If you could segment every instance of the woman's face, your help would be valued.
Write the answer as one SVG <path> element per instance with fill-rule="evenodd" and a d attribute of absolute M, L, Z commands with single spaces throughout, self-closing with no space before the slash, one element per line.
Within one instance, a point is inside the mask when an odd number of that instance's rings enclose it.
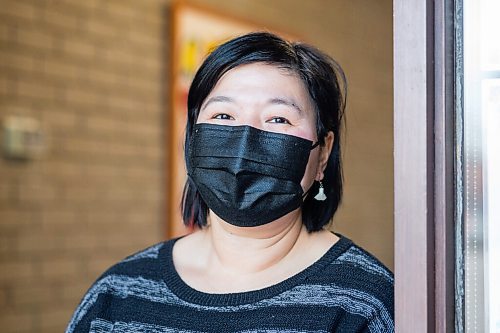
<path fill-rule="evenodd" d="M 313 142 L 317 141 L 315 110 L 310 97 L 304 85 L 298 76 L 293 72 L 270 65 L 261 63 L 255 63 L 236 67 L 224 74 L 204 101 L 196 123 L 206 123 L 231 126 L 248 125 L 266 131 L 287 134 L 307 139 Z M 305 174 L 301 182 L 304 191 L 308 190 L 315 179 L 320 181 L 326 162 L 322 163 L 326 152 L 326 161 L 331 148 L 330 140 L 327 136 L 327 145 L 311 151 Z"/>

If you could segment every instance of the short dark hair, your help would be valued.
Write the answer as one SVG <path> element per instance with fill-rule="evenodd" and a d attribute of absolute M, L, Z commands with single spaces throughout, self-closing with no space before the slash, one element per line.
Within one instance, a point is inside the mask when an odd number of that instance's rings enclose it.
<path fill-rule="evenodd" d="M 309 232 L 321 230 L 333 217 L 341 201 L 343 180 L 341 158 L 341 132 L 346 100 L 347 85 L 343 70 L 337 62 L 319 50 L 309 45 L 297 42 L 291 43 L 273 34 L 266 32 L 253 32 L 230 40 L 222 44 L 210 53 L 197 72 L 189 89 L 187 105 L 188 109 L 185 139 L 185 160 L 189 170 L 189 151 L 193 127 L 197 120 L 202 104 L 216 84 L 226 72 L 238 66 L 253 63 L 263 63 L 287 69 L 297 74 L 307 89 L 315 107 L 317 135 L 320 145 L 324 145 L 326 136 L 330 130 L 334 135 L 334 143 L 322 181 L 327 197 L 326 201 L 316 201 L 311 194 L 305 198 L 302 207 L 302 221 Z M 185 225 L 203 227 L 207 222 L 208 208 L 189 176 L 184 187 L 182 202 L 182 214 Z M 319 184 L 315 181 L 309 193 L 314 195 L 318 190 Z"/>

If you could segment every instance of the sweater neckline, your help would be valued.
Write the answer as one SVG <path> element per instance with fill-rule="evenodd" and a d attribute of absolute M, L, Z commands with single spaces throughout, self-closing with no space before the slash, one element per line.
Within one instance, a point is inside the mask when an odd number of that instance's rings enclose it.
<path fill-rule="evenodd" d="M 316 261 L 303 270 L 288 278 L 276 284 L 260 289 L 242 292 L 230 293 L 208 293 L 197 290 L 188 285 L 180 276 L 175 268 L 173 260 L 173 249 L 175 242 L 183 237 L 175 238 L 167 241 L 161 250 L 160 257 L 164 267 L 167 267 L 163 271 L 164 279 L 169 289 L 179 298 L 187 302 L 207 306 L 230 306 L 248 304 L 254 303 L 264 299 L 273 297 L 288 290 L 301 283 L 309 277 L 320 271 L 347 250 L 352 244 L 351 240 L 339 234 L 335 234 L 340 238 L 332 247 Z"/>

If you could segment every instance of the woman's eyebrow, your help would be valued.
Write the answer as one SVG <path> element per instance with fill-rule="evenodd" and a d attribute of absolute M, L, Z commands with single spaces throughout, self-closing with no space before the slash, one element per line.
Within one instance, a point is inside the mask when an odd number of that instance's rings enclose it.
<path fill-rule="evenodd" d="M 304 113 L 303 112 L 299 105 L 292 100 L 285 98 L 273 98 L 269 100 L 269 104 L 289 106 L 293 108 L 300 114 Z"/>
<path fill-rule="evenodd" d="M 214 96 L 209 98 L 202 107 L 202 110 L 206 108 L 209 104 L 216 102 L 228 102 L 233 103 L 235 102 L 234 99 L 226 96 L 222 96 L 220 95 L 218 96 Z"/>

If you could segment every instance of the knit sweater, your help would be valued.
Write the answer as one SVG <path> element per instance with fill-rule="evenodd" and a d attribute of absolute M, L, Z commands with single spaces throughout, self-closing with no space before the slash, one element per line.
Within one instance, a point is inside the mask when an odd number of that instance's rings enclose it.
<path fill-rule="evenodd" d="M 287 332 L 301 333 L 312 332 L 394 332 L 393 311 L 393 275 L 378 260 L 345 237 L 341 237 L 321 258 L 301 272 L 277 284 L 256 291 L 222 294 L 210 294 L 193 289 L 184 282 L 174 268 L 172 250 L 177 238 L 160 243 L 127 258 L 109 269 L 89 289 L 76 310 L 65 333 L 82 332 L 102 333 L 107 332 L 123 333 L 128 332 L 153 333 L 242 332 L 270 333 Z"/>

